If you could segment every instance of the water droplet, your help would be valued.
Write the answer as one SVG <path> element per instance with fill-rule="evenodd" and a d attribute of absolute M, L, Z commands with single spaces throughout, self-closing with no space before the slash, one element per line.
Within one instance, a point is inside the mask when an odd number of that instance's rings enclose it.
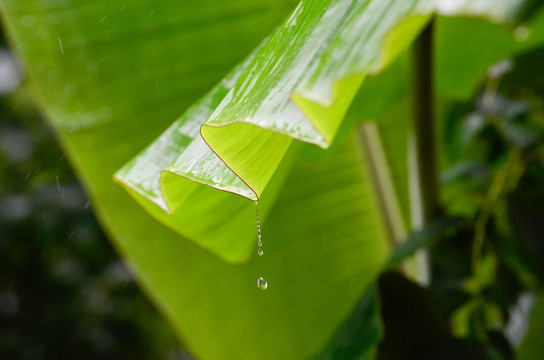
<path fill-rule="evenodd" d="M 268 286 L 268 284 L 266 280 L 262 277 L 260 277 L 257 281 L 258 288 L 262 290 L 266 290 Z"/>
<path fill-rule="evenodd" d="M 257 226 L 258 246 L 258 251 L 257 251 L 259 256 L 263 256 L 263 254 L 261 234 L 260 224 L 258 210 L 258 204 L 256 200 L 254 203 L 255 204 L 256 222 Z M 257 281 L 258 288 L 262 290 L 266 290 L 268 286 L 267 282 L 263 277 L 259 277 Z"/>
<path fill-rule="evenodd" d="M 262 247 L 262 240 L 260 224 L 258 210 L 258 202 L 256 201 L 254 202 L 255 206 L 256 217 L 257 229 L 257 233 L 258 241 L 257 243 L 259 247 Z"/>
<path fill-rule="evenodd" d="M 519 42 L 523 42 L 527 40 L 529 37 L 530 33 L 529 29 L 525 26 L 519 26 L 514 30 L 513 35 L 515 40 Z"/>

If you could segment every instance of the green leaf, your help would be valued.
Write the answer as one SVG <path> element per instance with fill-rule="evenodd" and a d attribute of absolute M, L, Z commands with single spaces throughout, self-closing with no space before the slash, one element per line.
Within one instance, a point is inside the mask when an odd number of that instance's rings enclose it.
<path fill-rule="evenodd" d="M 251 55 L 247 60 L 237 67 L 222 81 L 202 99 L 193 106 L 151 145 L 115 174 L 116 181 L 120 182 L 138 202 L 148 209 L 151 215 L 180 234 L 192 239 L 198 239 L 199 245 L 215 252 L 223 258 L 232 262 L 246 261 L 254 247 L 254 242 L 240 240 L 254 239 L 254 211 L 243 198 L 229 194 L 234 193 L 256 200 L 255 194 L 240 178 L 236 176 L 208 146 L 199 134 L 201 124 L 207 119 L 227 92 L 233 80 L 239 77 L 241 69 L 255 57 Z M 273 202 L 266 200 L 269 193 L 274 198 L 290 167 L 288 161 L 284 161 L 273 185 L 268 188 L 260 207 L 261 216 L 264 218 Z M 269 151 L 278 149 L 271 144 L 278 135 L 268 133 L 272 137 L 260 143 L 269 147 Z M 217 214 L 212 220 L 209 215 L 211 208 Z M 209 186 L 224 191 L 213 191 Z"/>
<path fill-rule="evenodd" d="M 367 74 L 379 72 L 407 48 L 434 11 L 451 14 L 460 13 L 483 16 L 481 3 L 450 7 L 438 1 L 336 1 L 302 1 L 283 24 L 213 90 L 185 114 L 147 149 L 118 172 L 116 178 L 129 189 L 129 193 L 146 197 L 174 217 L 161 216 L 153 207 L 146 209 L 166 225 L 230 261 L 239 262 L 247 259 L 253 238 L 243 233 L 234 239 L 218 235 L 227 233 L 218 229 L 216 221 L 211 221 L 189 210 L 194 202 L 202 204 L 199 188 L 171 174 L 256 200 L 260 197 L 279 166 L 293 138 L 326 147 L 330 145 L 358 88 Z M 508 21 L 521 10 L 521 4 L 502 3 L 486 15 L 496 21 Z M 236 200 L 224 200 L 222 213 L 240 213 L 242 204 Z M 246 227 L 247 222 L 236 218 L 231 227 Z M 401 196 L 406 215 L 406 196 Z"/>
<path fill-rule="evenodd" d="M 304 147 L 273 208 L 262 225 L 264 257 L 254 256 L 244 265 L 228 264 L 161 225 L 135 204 L 127 194 L 112 182 L 111 176 L 133 154 L 159 134 L 161 127 L 170 122 L 178 108 L 186 106 L 197 97 L 201 87 L 208 86 L 218 79 L 196 80 L 209 74 L 211 68 L 205 67 L 197 73 L 194 68 L 170 84 L 170 91 L 191 97 L 180 103 L 176 97 L 160 106 L 154 105 L 155 80 L 137 76 L 115 81 L 101 75 L 103 71 L 122 74 L 127 62 L 107 57 L 110 50 L 106 47 L 98 58 L 106 57 L 92 78 L 94 83 L 83 90 L 90 92 L 89 106 L 99 98 L 135 108 L 127 116 L 113 115 L 109 122 L 70 132 L 70 126 L 56 128 L 69 157 L 84 181 L 98 215 L 118 250 L 130 263 L 142 286 L 199 358 L 210 359 L 251 359 L 304 358 L 319 351 L 351 309 L 382 266 L 388 254 L 386 236 L 366 169 L 361 163 L 361 148 L 351 135 L 343 138 L 330 153 L 314 147 Z M 24 15 L 14 9 L 34 9 L 41 1 L 12 2 L 2 2 L 2 12 L 14 41 L 33 45 L 30 54 L 35 55 L 40 48 L 55 49 L 58 53 L 48 56 L 44 49 L 41 57 L 30 56 L 24 48 L 19 49 L 35 91 L 42 96 L 48 96 L 51 89 L 62 89 L 60 84 L 50 83 L 43 74 L 54 69 L 63 71 L 63 81 L 79 81 L 78 71 L 82 64 L 76 59 L 82 54 L 96 57 L 80 44 L 89 35 L 86 30 L 95 22 L 86 19 L 98 13 L 97 27 L 104 13 L 100 8 L 110 6 L 108 2 L 94 3 L 73 14 L 77 18 L 55 25 L 72 30 L 82 41 L 63 41 L 64 56 L 60 53 L 57 36 L 45 41 L 19 24 Z M 231 12 L 215 10 L 209 16 L 229 22 L 232 29 L 242 28 L 229 39 L 224 37 L 225 28 L 210 29 L 190 41 L 212 49 L 217 37 L 222 49 L 237 50 L 238 60 L 250 49 L 236 48 L 251 41 L 244 37 L 259 28 L 263 35 L 271 21 L 257 11 L 248 13 L 255 2 L 217 3 L 231 8 Z M 154 2 L 154 16 L 147 16 L 152 10 L 143 5 L 142 17 L 149 32 L 156 33 L 163 29 L 168 35 L 159 47 L 155 37 L 126 44 L 117 42 L 116 54 L 150 54 L 132 59 L 130 65 L 145 69 L 160 49 L 175 48 L 200 33 L 186 29 L 197 24 L 176 25 L 177 35 L 171 34 L 173 27 L 164 28 L 163 17 L 150 24 L 155 15 L 171 16 L 170 2 Z M 241 207 L 247 216 L 246 228 L 225 231 L 234 239 L 242 232 L 253 233 L 250 245 L 256 246 L 254 205 L 241 197 L 201 186 L 214 194 L 201 193 L 203 201 L 221 194 L 242 201 Z M 261 275 L 269 281 L 265 293 L 257 288 L 256 281 Z M 222 213 L 210 212 L 205 217 L 223 224 Z M 44 109 L 52 116 L 51 109 L 64 104 L 47 101 Z M 217 67 L 226 72 L 231 65 L 219 63 Z M 181 62 L 177 71 L 183 75 L 186 63 Z M 114 29 L 128 27 L 120 19 Z M 268 206 L 264 192 L 260 209 Z M 166 67 L 173 62 L 169 57 L 162 59 Z M 214 63 L 215 52 L 210 52 L 212 58 L 202 63 Z M 32 15 L 50 17 L 49 11 Z M 272 19 L 282 11 L 267 13 Z M 236 7 L 244 15 L 234 16 Z M 157 211 L 168 215 L 148 200 Z M 260 14 L 255 25 L 251 18 Z M 42 63 L 46 69 L 42 72 L 38 65 Z M 200 8 L 201 17 L 207 12 Z M 197 213 L 202 209 L 188 209 Z"/>
<path fill-rule="evenodd" d="M 314 73 L 321 71 L 330 61 L 328 51 L 346 51 L 346 44 L 327 45 L 327 37 L 338 37 L 356 26 L 369 33 L 374 40 L 358 50 L 367 54 L 365 68 L 376 67 L 381 58 L 381 40 L 409 8 L 399 7 L 398 14 L 375 27 L 376 20 L 360 22 L 357 17 L 367 7 L 362 2 L 345 1 L 326 5 L 328 1 L 316 1 L 320 6 L 302 3 L 277 31 L 203 99 L 185 114 L 148 148 L 119 171 L 115 177 L 136 197 L 146 197 L 173 216 L 166 217 L 158 213 L 156 207 L 146 207 L 151 214 L 172 229 L 192 239 L 226 259 L 235 262 L 247 260 L 253 241 L 252 233 L 243 231 L 232 238 L 231 233 L 217 226 L 218 222 L 191 210 L 196 203 L 205 208 L 200 193 L 207 191 L 187 182 L 185 178 L 255 200 L 260 197 L 279 166 L 291 142 L 291 137 L 324 146 L 328 146 L 365 74 L 344 77 L 342 71 L 352 71 L 349 67 L 334 73 L 342 78 L 335 87 L 333 100 L 317 103 L 296 93 L 296 88 L 313 79 L 304 79 L 309 69 L 315 67 Z M 221 213 L 228 214 L 236 213 L 240 215 L 228 223 L 227 227 L 248 229 L 248 218 L 239 199 L 217 195 L 224 199 Z M 384 11 L 377 2 L 368 11 Z M 269 196 L 272 200 L 276 191 L 268 191 Z M 142 204 L 148 203 L 143 199 L 137 199 Z M 210 203 L 209 211 L 215 207 Z M 341 20 L 345 25 L 339 26 Z"/>

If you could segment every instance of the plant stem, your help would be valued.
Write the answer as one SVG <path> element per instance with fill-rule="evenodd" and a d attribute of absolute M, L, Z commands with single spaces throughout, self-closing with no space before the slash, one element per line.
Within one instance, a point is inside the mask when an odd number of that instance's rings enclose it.
<path fill-rule="evenodd" d="M 413 92 L 414 120 L 413 131 L 415 136 L 411 145 L 409 158 L 411 195 L 410 197 L 412 217 L 412 231 L 419 230 L 440 213 L 439 206 L 438 178 L 437 171 L 435 132 L 434 94 L 433 39 L 434 20 L 432 19 L 420 35 L 414 44 L 413 57 L 413 81 L 414 87 Z M 430 269 L 428 254 L 424 248 L 415 253 L 417 280 L 423 285 L 428 285 L 430 281 Z"/>
<path fill-rule="evenodd" d="M 380 206 L 392 246 L 396 246 L 406 238 L 407 234 L 406 227 L 398 199 L 395 193 L 395 189 L 388 164 L 378 128 L 374 123 L 369 122 L 361 124 L 359 132 L 363 147 L 362 151 L 379 201 Z"/>
<path fill-rule="evenodd" d="M 440 213 L 439 200 L 435 132 L 434 86 L 433 47 L 433 36 L 434 20 L 431 20 L 415 42 L 414 57 L 414 77 L 415 81 L 414 98 L 414 128 L 415 132 L 418 184 L 421 200 L 421 214 L 422 226 Z"/>

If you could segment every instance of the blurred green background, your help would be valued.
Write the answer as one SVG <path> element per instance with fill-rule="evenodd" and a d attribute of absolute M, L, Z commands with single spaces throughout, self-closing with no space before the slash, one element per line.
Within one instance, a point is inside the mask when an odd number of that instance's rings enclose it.
<path fill-rule="evenodd" d="M 120 259 L 98 225 L 87 197 L 69 165 L 52 132 L 33 105 L 21 68 L 2 37 L 0 41 L 0 291 L 0 359 L 193 359 L 183 348 L 166 322 L 140 291 L 124 261 Z"/>

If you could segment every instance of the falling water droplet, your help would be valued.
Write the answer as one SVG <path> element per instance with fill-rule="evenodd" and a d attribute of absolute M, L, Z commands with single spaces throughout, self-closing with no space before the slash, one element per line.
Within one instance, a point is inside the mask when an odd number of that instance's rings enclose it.
<path fill-rule="evenodd" d="M 258 255 L 261 256 L 263 255 L 262 243 L 261 232 L 260 224 L 258 210 L 258 201 L 254 201 L 256 217 L 257 231 L 258 243 L 257 241 L 258 247 Z M 262 290 L 266 290 L 268 286 L 267 282 L 263 277 L 259 277 L 257 281 L 258 288 Z"/>
<path fill-rule="evenodd" d="M 260 277 L 257 281 L 258 288 L 262 290 L 266 290 L 268 286 L 268 284 L 266 280 L 262 277 Z"/>
<path fill-rule="evenodd" d="M 258 202 L 256 201 L 254 202 L 255 206 L 256 217 L 257 229 L 258 243 L 257 243 L 259 247 L 262 247 L 262 241 L 260 224 L 258 210 Z"/>

